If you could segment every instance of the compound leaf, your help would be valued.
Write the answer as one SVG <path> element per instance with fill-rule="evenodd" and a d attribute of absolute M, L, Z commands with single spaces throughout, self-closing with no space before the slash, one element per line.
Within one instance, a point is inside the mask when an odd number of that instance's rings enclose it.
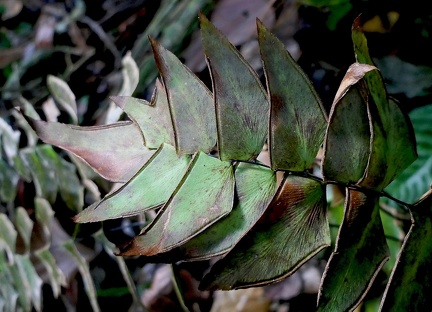
<path fill-rule="evenodd" d="M 165 203 L 174 191 L 181 179 L 190 161 L 190 155 L 177 156 L 175 148 L 167 144 L 163 144 L 140 170 L 137 174 L 121 187 L 113 192 L 108 194 L 100 201 L 93 204 L 81 212 L 75 217 L 75 221 L 80 223 L 89 222 L 93 222 L 129 216 L 141 213 L 147 210 L 159 207 Z"/>
<path fill-rule="evenodd" d="M 309 167 L 315 158 L 324 138 L 326 123 L 326 116 L 320 100 L 311 83 L 300 67 L 293 59 L 285 47 L 261 22 L 257 21 L 259 43 L 270 101 L 269 140 L 269 147 L 272 170 L 279 170 L 304 171 Z"/>
<path fill-rule="evenodd" d="M 226 253 L 241 239 L 257 221 L 269 204 L 276 191 L 276 176 L 274 172 L 267 168 L 258 165 L 246 163 L 240 163 L 236 168 L 235 172 L 236 192 L 237 205 L 233 209 L 230 214 L 225 217 L 185 243 L 165 254 L 150 260 L 172 262 L 176 260 L 202 260 Z"/>
<path fill-rule="evenodd" d="M 180 61 L 174 54 L 164 48 L 153 39 L 150 38 L 153 50 L 155 60 L 163 81 L 168 99 L 169 107 L 173 123 L 175 139 L 175 144 L 177 152 L 183 154 L 192 154 L 198 151 L 208 152 L 212 150 L 216 143 L 216 122 L 214 116 L 214 107 L 211 93 L 205 85 L 185 66 Z"/>
<path fill-rule="evenodd" d="M 353 311 L 364 297 L 375 279 L 377 274 L 389 257 L 389 253 L 379 213 L 379 197 L 374 195 L 348 188 L 343 222 L 340 227 L 335 249 L 328 261 L 323 277 L 318 298 L 318 311 Z"/>
<path fill-rule="evenodd" d="M 152 256 L 173 249 L 201 232 L 227 214 L 232 210 L 234 193 L 234 177 L 232 165 L 228 162 L 224 162 L 200 152 L 194 157 L 186 173 L 173 194 L 149 226 L 127 246 L 123 249 L 121 255 L 141 255 Z"/>
<path fill-rule="evenodd" d="M 326 212 L 325 188 L 323 184 L 313 179 L 295 176 L 287 175 L 278 190 L 272 202 L 256 224 L 224 258 L 216 263 L 202 281 L 200 287 L 202 289 L 221 289 L 225 290 L 257 286 L 276 282 L 294 273 L 300 266 L 325 247 L 330 245 L 330 235 Z"/>
<path fill-rule="evenodd" d="M 217 131 L 219 154 L 220 160 L 248 160 L 255 159 L 261 151 L 267 134 L 267 122 L 265 116 L 268 116 L 269 105 L 265 91 L 258 77 L 254 71 L 237 50 L 215 27 L 202 13 L 200 16 L 201 30 L 204 52 L 207 58 L 212 80 L 213 91 L 216 113 Z"/>
<path fill-rule="evenodd" d="M 432 310 L 432 299 L 430 295 L 432 291 L 432 274 L 429 272 L 432 265 L 432 246 L 431 242 L 432 238 L 432 192 L 430 189 L 411 209 L 412 224 L 402 246 L 385 291 L 383 297 L 381 304 L 380 311 L 428 311 Z"/>

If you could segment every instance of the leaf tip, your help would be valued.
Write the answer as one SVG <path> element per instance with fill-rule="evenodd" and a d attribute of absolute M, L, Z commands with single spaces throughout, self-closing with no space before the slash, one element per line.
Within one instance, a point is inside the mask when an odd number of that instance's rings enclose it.
<path fill-rule="evenodd" d="M 353 23 L 352 26 L 352 30 L 355 31 L 364 32 L 362 31 L 361 20 L 361 14 L 359 15 L 355 18 Z"/>
<path fill-rule="evenodd" d="M 205 14 L 201 13 L 203 12 L 201 10 L 198 14 L 198 19 L 199 17 L 200 24 L 203 23 L 209 23 L 209 21 Z"/>

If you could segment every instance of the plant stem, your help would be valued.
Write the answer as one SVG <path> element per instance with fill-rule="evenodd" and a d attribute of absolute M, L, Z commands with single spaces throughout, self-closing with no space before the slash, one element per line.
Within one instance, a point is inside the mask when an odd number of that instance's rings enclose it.
<path fill-rule="evenodd" d="M 181 289 L 177 275 L 175 271 L 174 264 L 169 264 L 171 271 L 172 280 L 173 284 L 174 290 L 179 301 L 181 307 L 184 312 L 190 312 L 190 311 L 185 304 Z"/>

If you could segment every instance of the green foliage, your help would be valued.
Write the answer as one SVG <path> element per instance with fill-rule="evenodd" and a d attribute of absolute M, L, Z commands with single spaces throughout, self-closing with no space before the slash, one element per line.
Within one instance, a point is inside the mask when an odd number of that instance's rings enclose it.
<path fill-rule="evenodd" d="M 32 306 L 37 311 L 41 311 L 42 304 L 41 299 L 43 281 L 36 269 L 40 264 L 48 274 L 49 281 L 55 297 L 59 296 L 60 292 L 60 287 L 66 285 L 65 277 L 55 262 L 53 255 L 49 249 L 50 245 L 49 241 L 46 236 L 50 235 L 51 227 L 49 224 L 53 218 L 53 214 L 50 204 L 45 200 L 41 198 L 35 198 L 36 223 L 31 220 L 27 212 L 21 206 L 17 209 L 13 224 L 7 216 L 3 213 L 0 214 L 0 277 L 3 282 L 0 286 L 0 306 L 2 311 L 31 311 Z M 31 239 L 35 226 L 42 226 L 45 240 L 42 244 L 35 246 L 31 243 Z M 19 236 L 23 242 L 23 251 L 17 251 L 17 240 Z"/>
<path fill-rule="evenodd" d="M 52 236 L 57 235 L 56 241 L 62 238 L 69 239 L 68 244 L 76 245 L 74 240 L 61 230 L 57 223 L 51 205 L 55 203 L 61 203 L 66 208 L 76 213 L 82 210 L 84 203 L 84 189 L 75 164 L 68 161 L 61 155 L 56 152 L 51 145 L 37 144 L 34 133 L 21 115 L 14 109 L 4 112 L 5 119 L 0 119 L 0 153 L 2 157 L 0 161 L 0 278 L 2 282 L 0 286 L 0 311 L 41 311 L 43 306 L 42 297 L 42 286 L 46 283 L 50 285 L 54 297 L 57 298 L 62 295 L 62 287 L 66 287 L 70 277 L 63 270 L 59 254 L 67 252 L 61 244 L 52 247 Z M 20 109 L 37 120 L 39 116 L 30 104 L 23 99 L 19 99 Z M 87 260 L 81 263 L 76 263 L 69 268 L 70 272 L 79 267 L 82 271 L 89 267 Z M 16 128 L 12 129 L 10 118 L 16 118 Z M 96 302 L 96 296 L 90 300 Z M 31 195 L 35 196 L 32 202 Z"/>
<path fill-rule="evenodd" d="M 413 223 L 405 239 L 402 248 L 397 260 L 397 264 L 392 273 L 388 284 L 384 294 L 384 299 L 381 304 L 381 311 L 405 311 L 409 310 L 420 311 L 429 310 L 432 304 L 432 299 L 428 295 L 432 289 L 432 276 L 427 273 L 431 265 L 431 257 L 432 247 L 430 243 L 432 224 L 431 220 L 432 196 L 432 192 L 430 189 L 413 207 L 412 212 Z M 419 295 L 423 300 L 412 300 Z"/>
<path fill-rule="evenodd" d="M 409 119 L 387 94 L 382 77 L 370 58 L 365 37 L 356 20 L 352 35 L 356 62 L 348 70 L 335 97 L 328 121 L 319 99 L 310 82 L 280 42 L 258 21 L 258 37 L 266 80 L 267 93 L 257 75 L 236 49 L 205 17 L 200 15 L 201 33 L 212 80 L 212 93 L 171 53 L 154 40 L 150 40 L 161 77 L 150 103 L 130 97 L 113 97 L 113 101 L 126 112 L 130 120 L 97 127 L 79 127 L 27 118 L 41 139 L 76 154 L 102 176 L 112 181 L 125 182 L 122 186 L 78 214 L 74 220 L 81 222 L 91 222 L 139 214 L 150 209 L 159 208 L 155 217 L 129 244 L 121 247 L 120 256 L 142 255 L 155 262 L 190 261 L 223 255 L 201 282 L 200 289 L 234 289 L 269 284 L 291 275 L 304 263 L 332 244 L 327 214 L 326 185 L 335 184 L 346 190 L 344 212 L 335 244 L 323 276 L 317 305 L 319 311 L 338 311 L 353 310 L 362 302 L 380 270 L 398 246 L 388 247 L 385 233 L 393 233 L 391 224 L 385 219 L 385 231 L 380 216 L 380 197 L 384 195 L 383 189 L 417 158 L 414 133 Z M 428 299 L 430 273 L 424 268 L 430 265 L 428 255 L 430 230 L 431 204 L 428 196 L 410 208 L 415 222 L 405 239 L 382 302 L 383 310 L 396 302 L 429 311 L 432 307 Z M 315 155 L 323 145 L 322 178 L 311 175 Z M 423 276 L 416 285 L 416 292 L 405 292 L 399 282 L 408 285 L 417 273 Z M 265 164 L 257 160 L 267 139 L 270 162 Z M 48 197 L 56 191 L 40 186 L 41 192 Z M 275 171 L 283 171 L 284 178 L 278 184 Z M 331 214 L 331 220 L 338 220 L 337 213 Z"/>
<path fill-rule="evenodd" d="M 430 138 L 432 134 L 432 125 L 430 122 L 430 117 L 432 113 L 432 105 L 427 105 L 413 110 L 409 115 L 414 127 L 415 134 L 417 145 L 418 159 L 414 162 L 398 177 L 386 188 L 386 191 L 396 198 L 408 203 L 414 203 L 423 194 L 427 192 L 432 179 L 432 153 L 431 155 L 432 146 Z"/>

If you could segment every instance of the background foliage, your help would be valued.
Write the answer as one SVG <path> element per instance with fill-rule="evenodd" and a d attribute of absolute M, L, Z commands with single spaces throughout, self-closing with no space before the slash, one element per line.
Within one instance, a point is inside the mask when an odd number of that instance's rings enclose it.
<path fill-rule="evenodd" d="M 0 31 L 1 98 L 0 141 L 2 156 L 0 164 L 1 240 L 2 256 L 0 260 L 2 278 L 11 282 L 1 285 L 0 306 L 4 311 L 13 311 L 17 305 L 28 311 L 32 305 L 37 310 L 50 306 L 102 309 L 120 300 L 133 309 L 142 309 L 141 302 L 151 310 L 162 310 L 181 306 L 167 282 L 163 288 L 160 276 L 169 272 L 158 266 L 146 264 L 138 258 L 125 260 L 112 256 L 113 245 L 106 239 L 118 244 L 124 242 L 143 226 L 140 219 L 114 220 L 96 224 L 76 226 L 71 220 L 72 216 L 107 193 L 112 186 L 97 176 L 72 155 L 40 143 L 13 107 L 18 106 L 29 116 L 83 125 L 99 125 L 117 120 L 122 114 L 108 100 L 109 95 L 130 95 L 139 78 L 140 83 L 133 96 L 149 99 L 157 73 L 147 38 L 149 33 L 165 47 L 177 53 L 205 83 L 209 80 L 196 31 L 198 10 L 205 12 L 239 49 L 260 75 L 262 71 L 255 39 L 255 16 L 259 17 L 286 45 L 310 78 L 328 110 L 344 73 L 354 60 L 350 33 L 352 21 L 361 12 L 371 53 L 384 76 L 389 91 L 410 115 L 415 128 L 419 158 L 385 190 L 398 199 L 412 203 L 426 192 L 432 179 L 430 132 L 431 49 L 430 31 L 432 23 L 423 3 L 396 1 L 389 4 L 383 1 L 248 1 L 248 5 L 234 1 L 106 1 L 91 5 L 84 1 L 45 2 L 21 1 L 1 1 L 2 25 Z M 329 255 L 324 252 L 299 273 L 281 284 L 263 289 L 253 295 L 273 310 L 288 304 L 293 311 L 308 310 L 308 297 L 316 297 L 317 287 L 304 276 L 319 276 Z M 188 307 L 199 306 L 201 310 L 218 309 L 223 295 L 197 292 L 195 281 L 209 265 L 204 261 L 192 269 L 186 263 L 175 268 Z M 387 240 L 394 256 L 409 228 L 408 216 L 395 202 L 385 200 L 380 203 Z M 375 298 L 380 296 L 392 266 L 386 265 L 375 283 L 362 308 L 374 311 Z M 332 229 L 336 229 L 341 219 L 340 189 L 332 188 L 332 197 L 329 203 Z M 49 84 L 61 83 L 56 77 L 66 81 L 71 92 L 57 96 Z M 128 61 L 128 50 L 138 65 L 138 73 Z M 388 218 L 385 212 L 390 212 L 396 218 Z M 296 308 L 299 301 L 303 308 Z M 298 286 L 301 280 L 305 286 Z"/>

